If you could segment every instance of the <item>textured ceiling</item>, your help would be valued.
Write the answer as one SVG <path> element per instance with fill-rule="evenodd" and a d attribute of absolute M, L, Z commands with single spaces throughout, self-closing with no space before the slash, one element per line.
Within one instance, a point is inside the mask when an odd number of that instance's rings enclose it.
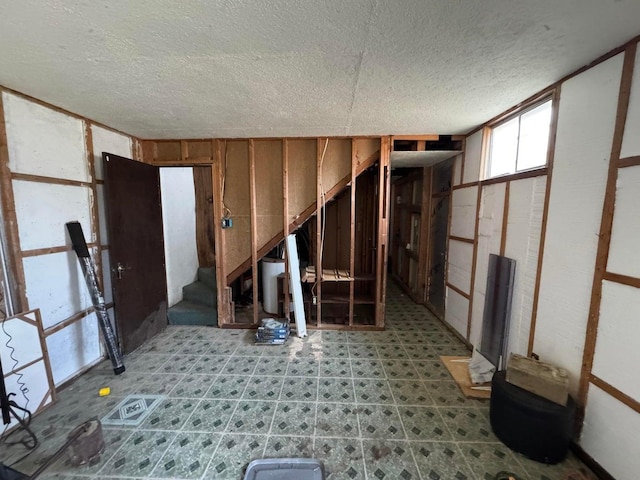
<path fill-rule="evenodd" d="M 194 1 L 0 0 L 0 84 L 36 97 L 142 138 L 354 135 L 431 133 L 462 134 L 640 33 L 640 0 L 349 0 L 331 1 L 309 0 Z"/>

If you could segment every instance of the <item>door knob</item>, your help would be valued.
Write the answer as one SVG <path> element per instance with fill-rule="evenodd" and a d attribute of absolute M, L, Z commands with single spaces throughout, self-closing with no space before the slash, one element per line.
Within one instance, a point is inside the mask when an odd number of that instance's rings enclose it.
<path fill-rule="evenodd" d="M 116 274 L 118 279 L 121 279 L 122 277 L 122 273 L 126 270 L 130 269 L 130 267 L 127 267 L 123 266 L 119 261 L 116 266 L 116 268 L 112 269 Z"/>

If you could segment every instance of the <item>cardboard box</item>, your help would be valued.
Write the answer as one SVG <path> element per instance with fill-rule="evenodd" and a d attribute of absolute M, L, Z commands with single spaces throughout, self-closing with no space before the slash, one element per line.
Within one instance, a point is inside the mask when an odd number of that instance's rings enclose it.
<path fill-rule="evenodd" d="M 551 401 L 564 406 L 567 404 L 569 380 L 567 370 L 517 354 L 511 354 L 506 371 L 506 381 L 523 389 L 545 398 Z"/>

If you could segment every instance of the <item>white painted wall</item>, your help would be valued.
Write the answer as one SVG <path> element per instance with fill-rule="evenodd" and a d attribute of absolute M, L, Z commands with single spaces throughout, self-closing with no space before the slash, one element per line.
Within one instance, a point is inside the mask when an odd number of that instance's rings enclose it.
<path fill-rule="evenodd" d="M 569 373 L 572 392 L 576 392 L 581 370 L 583 352 L 605 188 L 615 120 L 623 57 L 618 55 L 565 82 L 562 86 L 545 247 L 543 260 L 534 350 L 542 360 L 566 369 Z"/>
<path fill-rule="evenodd" d="M 171 306 L 182 300 L 182 287 L 194 281 L 197 274 L 198 262 L 196 238 L 195 211 L 195 191 L 192 168 L 184 168 L 173 167 L 169 168 L 161 168 L 160 173 L 166 266 L 168 305 Z"/>

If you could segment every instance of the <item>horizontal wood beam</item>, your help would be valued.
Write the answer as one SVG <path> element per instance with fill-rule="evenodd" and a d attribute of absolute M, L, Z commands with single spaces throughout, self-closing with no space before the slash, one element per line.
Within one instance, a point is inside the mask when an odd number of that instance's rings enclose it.
<path fill-rule="evenodd" d="M 462 242 L 470 244 L 474 244 L 475 242 L 475 240 L 462 237 L 454 236 L 455 235 L 450 235 L 449 238 L 451 240 Z"/>
<path fill-rule="evenodd" d="M 60 185 L 73 186 L 88 187 L 92 187 L 92 183 L 88 182 L 66 179 L 44 176 L 29 174 L 19 173 L 11 173 L 11 177 L 13 180 L 17 180 L 41 183 L 56 184 Z"/>
<path fill-rule="evenodd" d="M 635 156 L 631 157 L 621 158 L 617 163 L 618 168 L 623 168 L 640 165 L 640 156 Z"/>
<path fill-rule="evenodd" d="M 614 398 L 627 406 L 633 410 L 637 413 L 640 413 L 640 402 L 639 402 L 623 392 L 601 379 L 595 375 L 591 374 L 589 379 L 591 383 L 601 389 Z"/>
<path fill-rule="evenodd" d="M 462 290 L 449 282 L 446 282 L 446 286 L 452 290 L 459 294 L 468 300 L 470 299 L 470 294 L 466 293 Z"/>
<path fill-rule="evenodd" d="M 605 280 L 634 287 L 636 288 L 640 288 L 640 278 L 623 275 L 610 272 L 606 271 L 603 276 L 603 280 Z"/>

